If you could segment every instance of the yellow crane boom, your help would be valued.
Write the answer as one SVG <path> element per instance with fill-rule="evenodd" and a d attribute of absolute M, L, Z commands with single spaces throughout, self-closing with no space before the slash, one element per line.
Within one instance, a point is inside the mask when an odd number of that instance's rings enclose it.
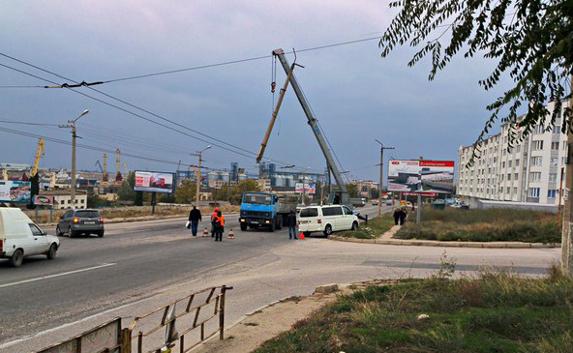
<path fill-rule="evenodd" d="M 33 164 L 30 175 L 33 177 L 34 176 L 38 173 L 39 165 L 39 163 L 41 159 L 45 152 L 45 142 L 44 138 L 39 138 L 35 155 L 34 163 Z"/>

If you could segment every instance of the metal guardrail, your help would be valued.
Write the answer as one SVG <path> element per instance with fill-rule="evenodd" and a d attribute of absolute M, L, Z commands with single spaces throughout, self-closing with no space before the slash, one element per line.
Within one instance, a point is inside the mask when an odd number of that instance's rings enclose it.
<path fill-rule="evenodd" d="M 128 328 L 121 328 L 121 318 L 114 319 L 71 339 L 37 352 L 38 353 L 134 353 L 169 353 L 173 352 L 186 353 L 204 341 L 218 334 L 220 340 L 224 339 L 225 317 L 225 306 L 226 292 L 234 288 L 224 285 L 208 288 L 192 293 L 133 320 Z"/>
<path fill-rule="evenodd" d="M 225 303 L 226 291 L 233 288 L 224 285 L 204 289 L 172 302 L 153 311 L 143 316 L 136 317 L 130 325 L 132 335 L 131 339 L 138 353 L 158 353 L 178 351 L 182 353 L 186 353 L 204 341 L 219 333 L 221 341 L 224 337 L 225 311 Z M 189 336 L 195 333 L 195 339 Z M 163 339 L 160 338 L 163 332 Z"/>
<path fill-rule="evenodd" d="M 121 318 L 116 318 L 79 335 L 73 338 L 37 352 L 38 353 L 125 353 L 122 349 L 122 342 L 124 338 L 125 331 L 121 327 Z"/>

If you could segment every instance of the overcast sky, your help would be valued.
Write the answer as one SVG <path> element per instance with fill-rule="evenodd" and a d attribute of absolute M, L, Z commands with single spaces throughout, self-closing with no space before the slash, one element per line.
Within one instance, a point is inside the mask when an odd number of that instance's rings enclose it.
<path fill-rule="evenodd" d="M 267 55 L 275 48 L 300 49 L 379 35 L 393 18 L 386 1 L 362 0 L 250 1 L 152 1 L 146 0 L 30 1 L 4 1 L 0 8 L 0 51 L 75 80 L 95 81 Z M 397 148 L 386 155 L 395 158 L 457 159 L 457 149 L 474 141 L 488 115 L 485 108 L 502 90 L 484 93 L 476 82 L 488 74 L 493 64 L 482 59 L 456 60 L 432 82 L 428 82 L 429 61 L 409 69 L 406 64 L 413 51 L 407 48 L 399 49 L 388 58 L 382 60 L 377 40 L 300 53 L 297 61 L 306 67 L 297 71 L 297 77 L 344 169 L 354 178 L 378 179 L 379 150 L 375 138 Z M 255 61 L 155 77 L 111 83 L 93 87 L 183 125 L 250 151 L 257 151 L 272 112 L 271 75 L 271 57 Z M 119 148 L 125 153 L 172 162 L 195 163 L 195 158 L 189 155 L 207 144 L 63 89 L 21 88 L 0 88 L 0 119 L 53 124 L 63 123 L 87 109 L 91 112 L 77 123 L 82 144 L 112 150 Z M 265 156 L 302 168 L 324 170 L 325 162 L 293 91 L 289 89 Z M 0 132 L 0 162 L 32 163 L 37 139 Z M 204 154 L 205 164 L 214 168 L 228 168 L 233 160 L 252 171 L 256 170 L 255 156 L 245 157 L 215 147 Z M 70 167 L 70 147 L 48 141 L 42 167 Z M 10 128 L 70 141 L 70 131 L 55 127 L 23 126 L 0 123 L 0 128 Z M 40 80 L 0 67 L 0 85 L 44 85 Z M 125 157 L 130 169 L 176 170 L 176 165 Z M 95 162 L 102 159 L 102 152 L 78 150 L 78 166 L 83 169 L 95 169 Z M 0 56 L 0 62 L 60 83 L 65 81 Z M 281 67 L 277 65 L 277 86 L 282 86 L 285 76 Z M 82 92 L 113 102 L 84 87 Z M 137 112 L 149 119 L 169 124 L 145 113 Z"/>

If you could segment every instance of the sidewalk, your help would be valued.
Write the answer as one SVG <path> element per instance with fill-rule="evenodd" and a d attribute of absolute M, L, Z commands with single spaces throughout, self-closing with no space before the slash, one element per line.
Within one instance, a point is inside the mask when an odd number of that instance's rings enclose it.
<path fill-rule="evenodd" d="M 447 247 L 468 248 L 509 248 L 513 249 L 528 248 L 561 248 L 561 243 L 537 243 L 515 242 L 482 242 L 460 241 L 439 241 L 429 240 L 407 239 L 394 239 L 393 236 L 400 230 L 400 225 L 396 225 L 383 234 L 380 238 L 374 239 L 365 239 L 349 238 L 337 236 L 332 236 L 328 239 L 335 241 L 384 245 L 413 246 Z"/>

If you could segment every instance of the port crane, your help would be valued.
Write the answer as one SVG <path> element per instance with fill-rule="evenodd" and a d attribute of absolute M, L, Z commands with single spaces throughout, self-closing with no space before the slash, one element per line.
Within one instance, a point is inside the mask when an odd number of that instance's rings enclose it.
<path fill-rule="evenodd" d="M 306 98 L 294 74 L 294 70 L 295 66 L 303 67 L 300 65 L 296 64 L 296 56 L 293 65 L 290 65 L 283 49 L 274 49 L 272 55 L 278 59 L 287 76 L 285 83 L 279 93 L 279 97 L 269 125 L 257 156 L 258 163 L 262 158 L 269 139 L 286 91 L 290 83 L 307 118 L 307 122 L 311 128 L 312 131 L 326 160 L 329 171 L 333 175 L 337 185 L 337 190 L 333 194 L 329 195 L 329 203 L 350 205 L 350 200 L 348 192 L 341 173 L 333 158 L 333 154 L 318 124 L 318 121 L 314 115 Z"/>

